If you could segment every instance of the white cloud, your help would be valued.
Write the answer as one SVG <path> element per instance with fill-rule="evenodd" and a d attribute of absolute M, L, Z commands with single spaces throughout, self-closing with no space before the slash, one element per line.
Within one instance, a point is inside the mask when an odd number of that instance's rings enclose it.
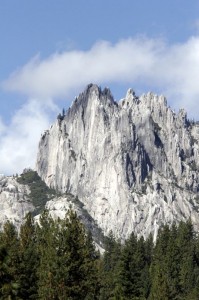
<path fill-rule="evenodd" d="M 68 51 L 61 53 L 56 53 L 46 59 L 42 60 L 37 56 L 32 59 L 24 66 L 11 75 L 4 83 L 5 88 L 27 94 L 29 96 L 36 96 L 42 99 L 46 97 L 54 98 L 68 95 L 72 90 L 82 88 L 89 83 L 92 82 L 106 85 L 110 83 L 127 83 L 134 88 L 137 83 L 144 85 L 156 87 L 159 90 L 164 90 L 176 107 L 183 106 L 193 115 L 199 114 L 199 109 L 197 108 L 199 93 L 199 86 L 198 82 L 199 74 L 199 36 L 191 38 L 183 44 L 168 45 L 161 40 L 149 39 L 141 37 L 133 39 L 129 39 L 123 40 L 115 44 L 111 44 L 105 41 L 98 42 L 89 51 Z"/>
<path fill-rule="evenodd" d="M 39 56 L 34 57 L 24 66 L 11 75 L 9 79 L 3 84 L 7 89 L 24 93 L 33 96 L 57 97 L 65 95 L 72 89 L 86 85 L 91 82 L 105 82 L 132 81 L 144 74 L 148 73 L 153 66 L 156 59 L 156 55 L 161 47 L 161 41 L 149 40 L 143 38 L 141 39 L 130 39 L 121 41 L 115 45 L 103 41 L 96 44 L 88 51 L 71 51 L 60 53 L 56 53 L 44 60 L 40 60 Z"/>
<path fill-rule="evenodd" d="M 4 133 L 6 129 L 6 127 L 3 122 L 1 116 L 0 119 L 0 135 Z"/>
<path fill-rule="evenodd" d="M 19 92 L 27 95 L 30 100 L 17 112 L 9 125 L 5 125 L 0 118 L 0 172 L 11 173 L 20 172 L 24 167 L 33 166 L 35 161 L 38 141 L 41 133 L 44 129 L 48 128 L 50 121 L 47 110 L 54 111 L 57 109 L 55 104 L 56 98 L 69 96 L 71 91 L 83 89 L 85 85 L 91 82 L 100 84 L 125 83 L 136 90 L 136 86 L 152 87 L 153 91 L 164 91 L 170 103 L 175 108 L 184 107 L 188 112 L 190 116 L 198 120 L 199 110 L 199 86 L 198 82 L 199 74 L 199 35 L 191 38 L 185 43 L 170 45 L 161 40 L 149 39 L 142 37 L 131 39 L 122 40 L 116 44 L 112 44 L 105 41 L 98 42 L 89 51 L 67 51 L 60 53 L 56 53 L 47 58 L 42 60 L 38 55 L 30 60 L 28 63 L 16 71 L 3 83 L 4 88 L 10 91 Z"/>
<path fill-rule="evenodd" d="M 9 125 L 5 125 L 2 121 L 0 124 L 0 173 L 11 175 L 15 173 L 21 173 L 24 168 L 29 167 L 34 168 L 39 139 L 43 130 L 48 128 L 50 123 L 49 112 L 49 107 L 45 107 L 39 103 L 36 99 L 30 100 L 16 112 L 15 116 L 14 116 Z"/>

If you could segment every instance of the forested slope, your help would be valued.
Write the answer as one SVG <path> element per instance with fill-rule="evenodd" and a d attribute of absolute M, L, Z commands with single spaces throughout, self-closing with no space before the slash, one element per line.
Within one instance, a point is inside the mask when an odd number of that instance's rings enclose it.
<path fill-rule="evenodd" d="M 106 249 L 104 254 L 100 256 L 99 252 L 96 252 L 91 235 L 86 231 L 73 211 L 69 210 L 64 220 L 53 220 L 45 210 L 41 216 L 39 224 L 34 222 L 31 213 L 27 215 L 26 220 L 18 235 L 14 226 L 8 222 L 4 225 L 4 229 L 0 234 L 0 299 L 96 299 L 104 300 L 109 299 L 148 299 L 153 300 L 180 299 L 195 300 L 199 299 L 199 239 L 190 221 L 181 222 L 177 227 L 174 223 L 171 227 L 165 225 L 159 231 L 155 245 L 151 236 L 146 240 L 137 237 L 133 232 L 123 245 L 115 240 L 111 232 L 106 240 Z"/>

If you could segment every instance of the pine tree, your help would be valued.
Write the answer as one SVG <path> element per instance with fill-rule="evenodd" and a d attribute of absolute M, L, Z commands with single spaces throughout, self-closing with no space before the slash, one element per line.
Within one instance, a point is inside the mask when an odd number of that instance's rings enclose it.
<path fill-rule="evenodd" d="M 108 237 L 106 238 L 105 243 L 105 252 L 103 256 L 102 264 L 101 269 L 101 281 L 100 298 L 101 300 L 106 299 L 111 299 L 111 297 L 113 297 L 118 294 L 117 281 L 118 265 L 120 260 L 121 250 L 121 244 L 118 240 L 117 242 L 114 237 L 112 232 L 110 232 Z"/>
<path fill-rule="evenodd" d="M 135 284 L 136 276 L 135 274 L 137 270 L 136 269 L 136 263 L 134 257 L 135 254 L 137 249 L 137 237 L 136 237 L 133 232 L 128 240 L 127 239 L 121 253 L 121 258 L 119 263 L 117 281 L 117 296 L 121 296 L 119 297 L 125 299 L 131 299 L 134 295 L 135 297 Z M 120 292 L 120 294 L 118 294 L 118 289 Z"/>
<path fill-rule="evenodd" d="M 195 234 L 194 245 L 195 250 L 194 261 L 194 272 L 193 270 L 194 276 L 194 287 L 192 291 L 193 294 L 192 297 L 194 300 L 199 299 L 199 237 L 198 232 L 196 236 Z"/>
<path fill-rule="evenodd" d="M 170 299 L 179 299 L 180 288 L 179 287 L 179 269 L 180 265 L 179 248 L 177 243 L 177 239 L 178 235 L 176 224 L 173 224 L 170 230 L 169 238 L 168 240 L 167 251 L 165 254 L 165 271 L 167 275 L 167 279 Z"/>
<path fill-rule="evenodd" d="M 150 270 L 151 270 L 151 283 L 152 283 L 149 300 L 167 300 L 171 299 L 169 295 L 169 286 L 167 270 L 167 263 L 166 256 L 168 247 L 168 243 L 170 236 L 170 230 L 168 225 L 164 225 L 159 231 L 157 236 L 156 245 L 154 250 L 153 259 Z"/>
<path fill-rule="evenodd" d="M 153 251 L 149 247 L 153 245 L 149 245 L 151 241 L 149 237 L 148 243 L 145 242 L 143 237 L 141 237 L 138 241 L 137 245 L 137 249 L 135 254 L 136 270 L 136 276 L 137 281 L 135 286 L 136 288 L 136 295 L 139 297 L 143 297 L 143 299 L 148 297 L 150 288 L 150 276 L 149 272 L 151 257 L 150 258 L 151 253 L 146 251 Z"/>
<path fill-rule="evenodd" d="M 1 242 L 0 245 L 0 298 L 2 298 L 3 294 L 4 293 L 2 293 L 5 286 L 11 281 L 11 277 L 9 273 L 7 259 L 8 261 L 8 255 L 6 247 Z"/>
<path fill-rule="evenodd" d="M 195 255 L 194 240 L 194 235 L 193 226 L 190 219 L 186 223 L 182 222 L 180 222 L 178 229 L 178 238 L 177 240 L 179 251 L 180 266 L 179 271 L 179 278 L 180 292 L 183 297 L 187 297 L 192 291 L 194 288 L 194 259 Z"/>
<path fill-rule="evenodd" d="M 97 265 L 96 263 L 97 257 L 90 238 L 86 233 L 84 227 L 80 222 L 76 214 L 70 209 L 64 220 L 53 221 L 46 211 L 40 218 L 40 225 L 38 228 L 40 265 L 38 271 L 39 280 L 38 284 L 39 288 L 38 292 L 39 296 L 39 299 L 57 299 L 61 300 L 70 299 L 95 299 L 97 291 L 97 275 Z"/>
<path fill-rule="evenodd" d="M 96 259 L 96 255 L 91 243 L 90 236 L 87 236 L 84 227 L 80 222 L 78 218 L 76 213 L 71 210 L 70 209 L 65 219 L 61 222 L 61 229 L 60 233 L 61 237 L 60 241 L 63 241 L 59 247 L 60 252 L 58 256 L 60 259 L 60 264 L 62 265 L 63 275 L 61 277 L 63 281 L 65 295 L 63 295 L 63 299 L 71 299 L 96 299 L 94 298 L 96 291 L 96 281 L 97 271 L 95 263 Z"/>
<path fill-rule="evenodd" d="M 19 242 L 16 230 L 13 224 L 8 221 L 4 224 L 3 231 L 0 236 L 0 240 L 1 250 L 0 249 L 1 263 L 0 267 L 1 271 L 0 291 L 1 299 L 15 299 L 19 293 L 20 286 L 19 277 L 19 267 L 20 263 L 19 250 Z"/>
<path fill-rule="evenodd" d="M 20 245 L 20 261 L 21 259 L 20 268 L 20 297 L 23 299 L 38 299 L 37 290 L 37 280 L 38 282 L 37 269 L 39 264 L 39 260 L 36 241 L 36 233 L 35 229 L 36 227 L 32 218 L 31 213 L 28 213 L 25 219 L 25 223 L 21 226 L 20 231 L 19 239 Z"/>
<path fill-rule="evenodd" d="M 37 239 L 37 244 L 39 259 L 39 266 L 37 270 L 38 282 L 38 291 L 39 299 L 45 300 L 52 299 L 56 299 L 56 286 L 55 277 L 58 270 L 57 263 L 57 251 L 56 247 L 57 247 L 56 243 L 57 227 L 54 221 L 49 215 L 48 211 L 44 211 L 40 217 L 39 224 L 36 229 Z"/>
<path fill-rule="evenodd" d="M 146 244 L 142 236 L 139 240 L 133 233 L 132 233 L 129 239 L 125 243 L 121 253 L 121 257 L 119 266 L 118 270 L 118 274 L 117 295 L 118 299 L 146 299 L 148 296 L 150 287 L 149 264 L 150 259 L 150 254 L 146 252 Z M 149 243 L 147 245 L 149 248 Z"/>
<path fill-rule="evenodd" d="M 98 299 L 99 292 L 100 288 L 100 260 L 100 256 L 99 252 L 96 251 L 92 236 L 90 230 L 88 233 L 87 231 L 85 238 L 84 257 L 85 271 L 87 280 L 86 283 L 87 294 L 86 299 Z"/>

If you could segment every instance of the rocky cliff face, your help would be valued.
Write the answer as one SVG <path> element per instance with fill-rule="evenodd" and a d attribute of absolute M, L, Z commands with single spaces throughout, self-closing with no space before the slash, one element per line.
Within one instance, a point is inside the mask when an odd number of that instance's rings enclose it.
<path fill-rule="evenodd" d="M 27 213 L 34 210 L 34 206 L 33 205 L 30 201 L 29 199 L 29 195 L 30 191 L 28 187 L 17 182 L 16 178 L 9 176 L 11 177 L 5 177 L 7 176 L 0 175 L 0 230 L 6 221 L 10 221 L 15 224 L 17 228 L 19 228 L 23 221 L 23 220 Z"/>
<path fill-rule="evenodd" d="M 147 236 L 151 231 L 155 236 L 160 225 L 165 222 L 170 223 L 174 220 L 179 221 L 191 217 L 195 226 L 199 229 L 199 124 L 188 121 L 184 109 L 176 115 L 167 105 L 166 100 L 163 96 L 159 96 L 149 93 L 138 98 L 132 90 L 128 90 L 126 97 L 118 103 L 114 101 L 109 89 L 101 90 L 97 85 L 89 85 L 86 89 L 73 103 L 64 116 L 60 115 L 55 123 L 42 136 L 40 141 L 36 167 L 38 173 L 47 185 L 63 193 L 67 192 L 77 196 L 91 215 L 106 234 L 111 230 L 119 237 L 126 238 L 134 230 L 137 234 Z"/>

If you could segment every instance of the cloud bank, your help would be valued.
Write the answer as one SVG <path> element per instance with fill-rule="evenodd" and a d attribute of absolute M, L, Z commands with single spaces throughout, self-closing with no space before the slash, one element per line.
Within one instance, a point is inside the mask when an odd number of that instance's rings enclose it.
<path fill-rule="evenodd" d="M 69 95 L 71 91 L 82 88 L 89 83 L 92 82 L 106 85 L 110 83 L 127 83 L 134 88 L 137 84 L 157 87 L 158 90 L 164 91 L 177 108 L 184 106 L 192 115 L 197 116 L 199 111 L 197 105 L 199 94 L 199 86 L 198 82 L 199 74 L 199 36 L 194 36 L 184 43 L 179 44 L 169 45 L 161 40 L 155 39 L 139 38 L 122 40 L 115 44 L 104 41 L 98 42 L 90 49 L 86 51 L 75 50 L 59 53 L 55 53 L 46 59 L 41 60 L 39 56 L 34 57 L 24 66 L 12 74 L 4 83 L 4 87 L 8 90 L 18 92 L 41 99 L 62 97 Z"/>
<path fill-rule="evenodd" d="M 0 155 L 0 165 L 3 172 L 11 173 L 15 172 L 23 167 L 33 166 L 38 140 L 42 130 L 48 128 L 50 121 L 48 114 L 49 111 L 56 111 L 56 101 L 61 97 L 68 97 L 73 91 L 83 89 L 87 84 L 91 82 L 103 85 L 122 83 L 127 84 L 136 90 L 136 86 L 152 87 L 154 92 L 161 90 L 166 95 L 171 105 L 175 108 L 184 107 L 188 112 L 190 116 L 198 120 L 199 110 L 199 86 L 198 82 L 199 76 L 199 36 L 195 36 L 183 43 L 170 45 L 163 40 L 140 37 L 122 40 L 115 44 L 104 41 L 98 42 L 90 49 L 86 51 L 75 50 L 56 53 L 47 58 L 43 59 L 38 55 L 31 59 L 28 63 L 17 70 L 6 80 L 2 84 L 3 88 L 9 91 L 18 92 L 27 95 L 27 102 L 16 114 L 8 126 L 4 124 L 0 118 L 0 142 L 1 146 Z"/>
<path fill-rule="evenodd" d="M 30 99 L 18 110 L 12 119 L 9 125 L 5 125 L 0 119 L 0 173 L 10 175 L 22 172 L 24 168 L 29 167 L 34 168 L 36 157 L 39 139 L 43 130 L 48 128 L 50 124 L 49 107 L 43 105 L 39 103 L 38 99 Z"/>

